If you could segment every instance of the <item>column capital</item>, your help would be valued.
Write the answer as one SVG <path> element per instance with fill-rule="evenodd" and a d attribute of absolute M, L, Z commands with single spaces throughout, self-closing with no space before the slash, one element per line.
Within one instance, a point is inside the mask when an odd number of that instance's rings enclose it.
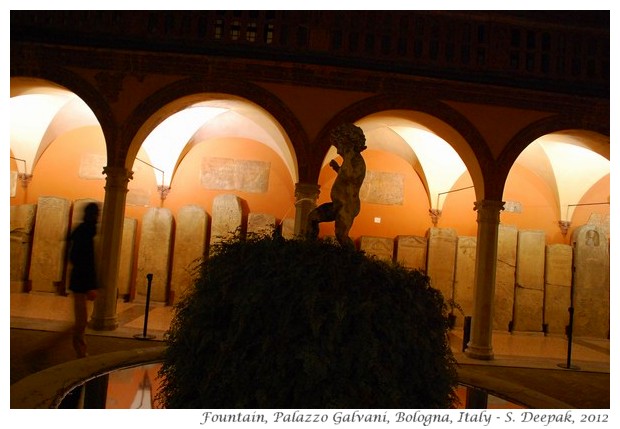
<path fill-rule="evenodd" d="M 320 185 L 312 183 L 303 183 L 299 182 L 295 184 L 295 195 L 296 199 L 307 198 L 312 198 L 317 199 L 320 192 Z"/>
<path fill-rule="evenodd" d="M 103 174 L 106 175 L 106 187 L 110 186 L 115 187 L 126 187 L 128 183 L 133 177 L 133 171 L 127 169 L 123 167 L 113 166 L 104 166 L 103 170 Z"/>
<path fill-rule="evenodd" d="M 474 202 L 474 210 L 478 212 L 478 222 L 499 223 L 499 215 L 502 210 L 504 210 L 504 206 L 505 202 L 496 200 L 481 200 Z"/>

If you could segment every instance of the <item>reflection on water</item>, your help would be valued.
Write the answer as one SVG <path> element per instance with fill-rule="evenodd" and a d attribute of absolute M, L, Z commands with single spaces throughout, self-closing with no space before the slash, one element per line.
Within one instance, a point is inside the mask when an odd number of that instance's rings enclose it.
<path fill-rule="evenodd" d="M 107 394 L 105 402 L 105 408 L 110 409 L 135 409 L 162 408 L 160 403 L 157 402 L 156 397 L 160 384 L 158 373 L 162 363 L 156 363 L 147 365 L 129 368 L 112 372 L 108 376 Z M 524 408 L 519 405 L 489 394 L 487 400 L 487 409 L 503 409 Z M 459 401 L 456 408 L 465 408 L 467 393 L 467 387 L 459 385 L 456 391 Z"/>
<path fill-rule="evenodd" d="M 160 381 L 157 374 L 161 366 L 160 363 L 152 364 L 115 371 L 109 374 L 106 402 L 106 409 L 138 409 L 161 408 L 160 404 L 156 400 L 156 395 L 160 385 Z"/>

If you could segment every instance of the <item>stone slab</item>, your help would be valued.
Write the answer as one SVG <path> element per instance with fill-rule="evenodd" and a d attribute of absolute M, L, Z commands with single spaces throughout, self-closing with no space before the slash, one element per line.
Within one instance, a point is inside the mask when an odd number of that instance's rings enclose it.
<path fill-rule="evenodd" d="M 572 273 L 572 246 L 565 244 L 552 244 L 546 246 L 544 315 L 544 322 L 547 327 L 547 332 L 553 334 L 564 334 L 566 327 L 569 323 L 569 314 Z"/>
<path fill-rule="evenodd" d="M 10 206 L 10 292 L 25 292 L 27 288 L 28 273 L 28 269 L 31 253 L 34 228 L 37 208 L 36 204 L 24 204 L 20 205 Z"/>
<path fill-rule="evenodd" d="M 275 216 L 270 214 L 264 213 L 249 213 L 246 232 L 246 236 L 249 238 L 272 237 L 276 228 L 276 221 Z"/>
<path fill-rule="evenodd" d="M 456 260 L 457 234 L 455 229 L 449 228 L 445 228 L 431 227 L 427 232 L 426 237 L 428 242 L 427 265 L 427 274 L 430 278 L 432 287 L 441 291 L 445 299 L 449 299 L 453 295 L 454 279 Z"/>
<path fill-rule="evenodd" d="M 204 157 L 202 161 L 200 178 L 202 186 L 208 189 L 216 190 L 241 191 L 255 193 L 264 193 L 268 191 L 270 168 L 270 163 L 263 161 L 213 157 Z"/>
<path fill-rule="evenodd" d="M 361 236 L 359 243 L 361 251 L 365 252 L 368 256 L 391 262 L 393 261 L 394 247 L 394 240 L 391 238 L 367 236 Z"/>
<path fill-rule="evenodd" d="M 242 228 L 242 211 L 241 200 L 236 196 L 232 194 L 217 195 L 213 200 L 210 240 L 211 245 L 224 241 L 232 239 L 235 235 L 239 234 Z"/>
<path fill-rule="evenodd" d="M 427 244 L 428 245 L 426 237 L 407 235 L 400 235 L 396 237 L 396 261 L 408 268 L 421 271 L 426 273 Z"/>
<path fill-rule="evenodd" d="M 166 208 L 151 208 L 146 211 L 141 221 L 139 248 L 138 253 L 136 275 L 136 300 L 140 302 L 146 300 L 148 287 L 147 274 L 153 274 L 150 301 L 164 303 L 168 301 L 168 288 L 171 252 L 173 217 L 171 211 Z"/>
<path fill-rule="evenodd" d="M 456 262 L 455 271 L 454 299 L 462 308 L 466 315 L 472 315 L 474 307 L 474 286 L 476 262 L 476 245 L 477 241 L 476 237 L 464 236 L 459 236 L 457 242 Z M 457 317 L 456 326 L 462 326 L 464 321 L 463 316 L 455 311 Z"/>
<path fill-rule="evenodd" d="M 368 169 L 359 193 L 362 202 L 386 205 L 402 205 L 404 200 L 404 175 L 399 173 L 374 171 Z"/>
<path fill-rule="evenodd" d="M 539 290 L 543 290 L 544 286 L 545 258 L 545 232 L 541 230 L 520 230 L 518 234 L 516 279 L 519 286 L 525 288 Z"/>
<path fill-rule="evenodd" d="M 520 230 L 518 234 L 516 274 L 515 312 L 513 329 L 517 331 L 528 331 L 539 332 L 543 330 L 543 310 L 545 259 L 545 232 L 541 230 Z"/>
<path fill-rule="evenodd" d="M 601 213 L 591 213 L 589 218 L 587 224 L 596 226 L 606 237 L 609 245 L 610 233 L 610 215 Z"/>
<path fill-rule="evenodd" d="M 295 219 L 293 218 L 284 218 L 281 224 L 281 233 L 283 238 L 288 239 L 293 239 L 295 236 Z"/>
<path fill-rule="evenodd" d="M 57 197 L 43 196 L 38 198 L 36 218 L 34 230 L 29 276 L 31 282 L 32 290 L 38 292 L 57 292 L 62 285 L 64 274 L 71 205 L 70 200 Z"/>
<path fill-rule="evenodd" d="M 107 164 L 107 156 L 103 154 L 86 153 L 81 156 L 79 170 L 78 175 L 81 179 L 92 180 L 105 180 L 105 176 L 103 172 L 104 166 L 108 165 Z"/>
<path fill-rule="evenodd" d="M 151 194 L 148 190 L 140 188 L 129 188 L 126 197 L 126 205 L 144 207 L 148 207 L 150 203 Z"/>
<path fill-rule="evenodd" d="M 517 288 L 515 294 L 514 325 L 514 330 L 524 332 L 542 332 L 543 328 L 543 305 L 544 291 L 536 289 Z"/>
<path fill-rule="evenodd" d="M 608 241 L 603 229 L 596 225 L 588 224 L 576 228 L 573 232 L 571 239 L 574 250 L 574 327 L 573 331 L 575 336 L 580 336 L 600 338 L 609 338 L 610 332 L 610 265 Z"/>
<path fill-rule="evenodd" d="M 176 221 L 176 225 L 171 280 L 171 289 L 174 293 L 174 298 L 175 302 L 182 298 L 186 291 L 190 289 L 193 283 L 196 271 L 202 262 L 207 249 L 208 215 L 204 209 L 198 205 L 187 205 L 178 210 Z"/>
<path fill-rule="evenodd" d="M 500 224 L 498 230 L 498 243 L 495 287 L 493 329 L 505 331 L 509 331 L 509 325 L 513 319 L 513 313 L 515 289 L 515 278 L 518 231 L 516 227 L 509 225 L 504 225 Z"/>
<path fill-rule="evenodd" d="M 15 197 L 17 193 L 18 172 L 16 171 L 11 171 L 10 174 L 10 197 Z"/>
<path fill-rule="evenodd" d="M 135 219 L 125 217 L 123 224 L 123 232 L 121 240 L 119 271 L 117 281 L 117 287 L 119 296 L 129 296 L 131 293 L 131 288 L 133 277 L 133 270 L 135 250 L 135 245 L 137 230 L 137 220 Z"/>

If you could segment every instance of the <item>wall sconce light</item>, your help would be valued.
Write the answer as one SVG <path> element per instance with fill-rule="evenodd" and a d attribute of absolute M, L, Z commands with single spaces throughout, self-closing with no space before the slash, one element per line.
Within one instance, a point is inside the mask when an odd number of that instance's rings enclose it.
<path fill-rule="evenodd" d="M 571 222 L 570 221 L 560 220 L 558 223 L 561 230 L 562 235 L 565 237 L 571 224 Z"/>
<path fill-rule="evenodd" d="M 166 199 L 167 196 L 171 189 L 171 187 L 169 186 L 161 185 L 157 187 L 158 191 L 160 194 L 160 198 L 162 201 Z"/>
<path fill-rule="evenodd" d="M 135 158 L 135 159 L 160 172 L 161 172 L 162 176 L 162 185 L 158 185 L 157 188 L 158 193 L 159 191 L 160 199 L 163 207 L 163 203 L 169 193 L 171 189 L 171 187 L 164 184 L 165 182 L 165 172 L 162 170 L 138 158 Z"/>
<path fill-rule="evenodd" d="M 566 211 L 566 215 L 565 219 L 570 219 L 574 213 L 570 213 L 570 209 L 576 207 L 581 206 L 604 205 L 609 205 L 610 203 L 609 201 L 607 202 L 586 203 L 576 204 L 571 204 L 567 205 Z M 563 236 L 567 236 L 566 235 L 571 224 L 571 220 L 559 220 L 558 223 L 561 230 Z"/>
<path fill-rule="evenodd" d="M 24 173 L 18 172 L 18 176 L 17 176 L 23 188 L 25 189 L 27 188 L 29 183 L 31 182 L 33 175 L 27 173 L 27 169 L 26 160 L 17 158 L 11 156 L 10 158 L 24 163 Z"/>
<path fill-rule="evenodd" d="M 472 186 L 465 187 L 443 192 L 437 194 L 436 208 L 429 209 L 429 213 L 434 226 L 436 227 L 439 219 L 442 213 L 442 205 L 443 205 L 440 201 L 440 196 L 446 194 L 464 190 L 474 188 L 473 184 Z"/>
<path fill-rule="evenodd" d="M 441 217 L 442 211 L 443 210 L 437 209 L 429 209 L 429 213 L 431 217 L 432 222 L 434 227 L 436 227 L 439 219 Z"/>

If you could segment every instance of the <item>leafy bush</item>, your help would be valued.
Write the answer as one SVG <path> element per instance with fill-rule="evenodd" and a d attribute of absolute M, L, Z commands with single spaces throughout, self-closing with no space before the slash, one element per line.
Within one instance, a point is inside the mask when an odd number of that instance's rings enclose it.
<path fill-rule="evenodd" d="M 440 292 L 432 288 L 424 274 L 368 257 L 364 253 L 322 240 L 284 240 L 280 238 L 266 238 L 224 243 L 200 266 L 194 287 L 175 308 L 175 316 L 166 337 L 168 345 L 161 371 L 162 385 L 159 397 L 166 408 L 342 408 L 451 408 L 455 402 L 456 364 L 448 343 L 447 308 Z"/>

